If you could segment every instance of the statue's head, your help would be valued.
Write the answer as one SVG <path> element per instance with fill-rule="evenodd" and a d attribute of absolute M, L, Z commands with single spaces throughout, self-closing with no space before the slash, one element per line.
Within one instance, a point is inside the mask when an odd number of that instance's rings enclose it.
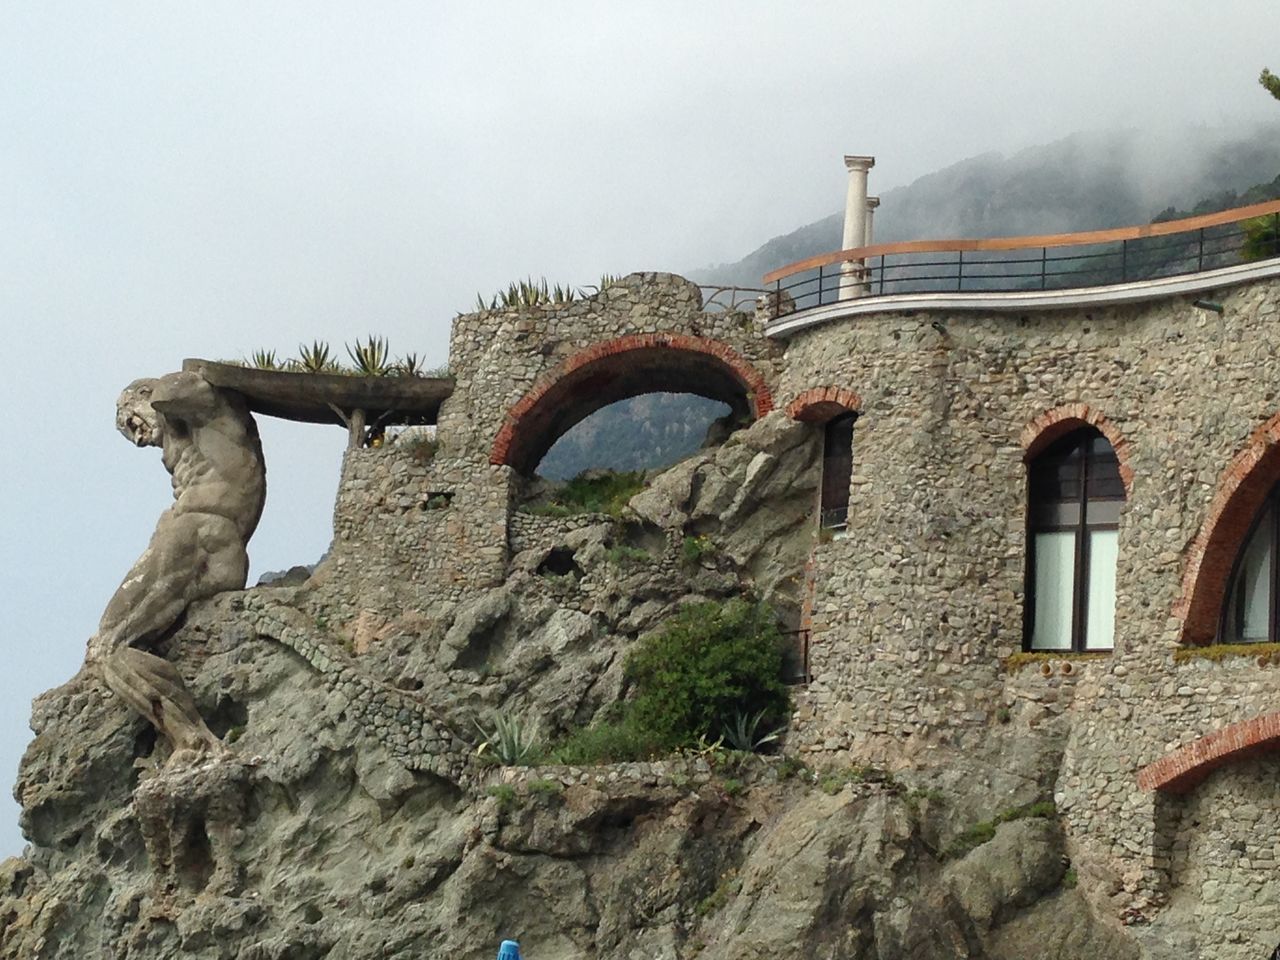
<path fill-rule="evenodd" d="M 155 378 L 143 378 L 133 382 L 122 392 L 117 402 L 116 427 L 124 436 L 138 447 L 162 445 L 163 439 L 160 419 L 150 402 L 157 383 Z"/>

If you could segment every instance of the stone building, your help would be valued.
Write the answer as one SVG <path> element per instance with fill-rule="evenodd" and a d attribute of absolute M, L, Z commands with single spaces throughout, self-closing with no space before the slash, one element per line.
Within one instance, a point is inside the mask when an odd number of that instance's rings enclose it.
<path fill-rule="evenodd" d="M 475 720 L 496 705 L 532 711 L 562 731 L 594 719 L 622 692 L 628 646 L 692 597 L 767 597 L 794 631 L 799 656 L 786 754 L 846 772 L 868 765 L 935 786 L 958 807 L 940 831 L 1034 799 L 1053 799 L 1055 824 L 1014 824 L 984 855 L 950 863 L 905 793 L 813 790 L 764 829 L 752 894 L 707 955 L 740 955 L 735 937 L 747 929 L 761 955 L 809 955 L 800 935 L 749 905 L 770 902 L 775 865 L 801 891 L 791 913 L 803 936 L 826 937 L 831 877 L 875 877 L 846 942 L 961 936 L 952 957 L 1023 912 L 1052 930 L 1066 851 L 1079 889 L 1072 889 L 1067 924 L 1124 945 L 1125 956 L 1266 958 L 1280 940 L 1280 202 L 1190 220 L 1075 236 L 872 245 L 868 222 L 848 230 L 853 248 L 778 269 L 742 308 L 671 274 L 630 274 L 589 297 L 455 318 L 447 378 L 350 378 L 187 361 L 255 411 L 350 427 L 328 559 L 309 578 L 194 604 L 169 651 L 217 735 L 236 745 L 235 778 L 163 773 L 154 737 L 103 694 L 90 671 L 38 700 L 18 793 L 34 852 L 9 861 L 12 940 L 77 945 L 156 935 L 175 915 L 191 941 L 216 945 L 206 899 L 221 882 L 226 909 L 246 909 L 241 934 L 288 952 L 299 944 L 410 937 L 385 895 L 427 910 L 411 926 L 413 944 L 462 933 L 512 904 L 560 955 L 694 955 L 702 941 L 684 943 L 715 903 L 735 895 L 721 874 L 761 826 L 749 804 L 729 812 L 700 756 L 694 779 L 707 796 L 687 793 L 689 761 L 532 773 L 544 797 L 576 790 L 565 805 L 503 813 L 501 790 L 533 796 L 514 767 L 497 775 L 499 795 L 473 764 Z M 561 435 L 610 402 L 659 391 L 698 393 L 730 408 L 718 443 L 659 476 L 616 518 L 521 509 L 538 490 L 538 463 Z M 606 923 L 585 900 L 571 920 L 524 901 L 525 872 L 580 893 L 615 882 L 607 849 L 626 850 L 635 877 L 663 850 L 699 846 L 690 860 L 663 860 L 683 878 L 652 916 L 631 913 L 630 887 Z M 845 854 L 853 820 L 917 873 L 890 879 L 898 858 L 866 873 L 824 873 Z M 998 870 L 1034 840 L 1040 880 L 1002 888 Z M 851 211 L 875 209 L 864 195 L 869 158 L 851 158 Z M 681 563 L 687 541 L 716 540 L 724 563 Z M 142 869 L 171 884 L 141 917 Z M 385 420 L 418 423 L 393 443 L 374 443 Z M 827 854 L 787 859 L 828 825 Z M 662 830 L 648 834 L 635 810 L 667 810 Z M 327 856 L 293 863 L 294 836 Z M 1241 258 L 1242 240 L 1269 237 L 1262 257 Z M 349 874 L 367 877 L 353 914 Z M 448 836 L 426 842 L 417 829 L 430 821 Z"/>
<path fill-rule="evenodd" d="M 1139 923 L 1176 896 L 1193 898 L 1205 937 L 1223 944 L 1221 957 L 1253 957 L 1280 932 L 1277 764 L 1267 749 L 1280 743 L 1280 688 L 1275 496 L 1280 482 L 1280 263 L 1206 260 L 1203 224 L 1182 225 L 1201 236 L 1196 268 L 1137 271 L 1099 284 L 1049 280 L 1062 238 L 1034 238 L 1044 275 L 1002 289 L 992 270 L 1016 271 L 1005 253 L 983 261 L 956 249 L 957 287 L 911 283 L 910 264 L 886 265 L 886 256 L 919 253 L 908 245 L 867 246 L 829 258 L 778 272 L 801 283 L 761 296 L 758 314 L 703 310 L 696 286 L 668 275 L 632 275 L 588 301 L 527 311 L 471 314 L 455 321 L 450 361 L 457 386 L 439 415 L 440 455 L 410 484 L 382 475 L 365 450 L 349 454 L 336 519 L 335 562 L 342 564 L 344 542 L 386 542 L 388 562 L 459 596 L 501 581 L 518 521 L 508 509 L 552 442 L 587 414 L 615 400 L 657 390 L 691 391 L 725 401 L 744 422 L 779 408 L 825 438 L 827 475 L 813 504 L 813 537 L 802 615 L 809 634 L 807 683 L 800 687 L 787 749 L 808 757 L 938 769 L 980 778 L 998 795 L 1005 781 L 1038 775 L 1016 759 L 1027 749 L 1053 755 L 1052 794 L 1068 832 L 1074 862 Z M 1119 256 L 1150 263 L 1147 232 L 1086 242 L 1120 242 Z M 1209 231 L 1275 211 L 1273 204 L 1208 223 Z M 449 511 L 420 509 L 433 498 L 448 498 Z"/>

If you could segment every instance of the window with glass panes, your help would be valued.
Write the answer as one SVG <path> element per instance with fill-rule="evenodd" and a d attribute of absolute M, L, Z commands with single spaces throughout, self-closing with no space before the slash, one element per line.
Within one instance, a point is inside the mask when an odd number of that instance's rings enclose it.
<path fill-rule="evenodd" d="M 1254 523 L 1235 562 L 1228 599 L 1219 633 L 1219 641 L 1232 643 L 1275 642 L 1279 637 L 1277 605 L 1277 544 L 1280 539 L 1280 487 L 1273 488 Z"/>
<path fill-rule="evenodd" d="M 1113 647 L 1118 528 L 1125 492 L 1117 458 L 1108 440 L 1094 428 L 1080 428 L 1055 442 L 1029 463 L 1028 557 L 1025 644 L 1030 651 L 1070 651 L 1109 650 Z"/>

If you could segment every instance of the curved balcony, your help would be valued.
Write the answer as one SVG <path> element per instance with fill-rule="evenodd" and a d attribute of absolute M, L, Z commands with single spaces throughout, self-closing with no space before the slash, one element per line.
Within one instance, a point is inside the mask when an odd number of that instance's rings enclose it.
<path fill-rule="evenodd" d="M 1199 293 L 1258 278 L 1280 275 L 1280 200 L 1276 200 L 1185 219 L 1081 233 L 978 239 L 934 240 L 879 244 L 822 254 L 784 266 L 764 276 L 767 333 L 781 336 L 829 320 L 876 312 L 926 309 L 1012 311 L 1126 303 L 1175 294 Z"/>

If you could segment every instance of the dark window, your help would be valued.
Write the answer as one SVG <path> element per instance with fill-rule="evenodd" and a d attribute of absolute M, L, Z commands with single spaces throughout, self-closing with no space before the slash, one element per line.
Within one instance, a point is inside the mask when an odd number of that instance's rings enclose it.
<path fill-rule="evenodd" d="M 1053 444 L 1029 464 L 1028 560 L 1027 569 L 1025 644 L 1029 650 L 1109 650 L 1113 647 L 1118 525 L 1125 494 L 1116 456 L 1108 440 L 1094 428 L 1080 428 Z"/>
<path fill-rule="evenodd" d="M 841 529 L 847 525 L 852 471 L 852 456 L 853 430 L 856 414 L 848 413 L 832 419 L 825 424 L 820 509 L 820 520 L 822 528 Z"/>
<path fill-rule="evenodd" d="M 1219 641 L 1228 643 L 1276 642 L 1280 634 L 1277 628 L 1277 598 L 1280 594 L 1277 588 L 1277 565 L 1275 561 L 1280 532 L 1280 486 L 1271 491 L 1254 522 L 1234 565 L 1228 599 L 1219 632 Z"/>

